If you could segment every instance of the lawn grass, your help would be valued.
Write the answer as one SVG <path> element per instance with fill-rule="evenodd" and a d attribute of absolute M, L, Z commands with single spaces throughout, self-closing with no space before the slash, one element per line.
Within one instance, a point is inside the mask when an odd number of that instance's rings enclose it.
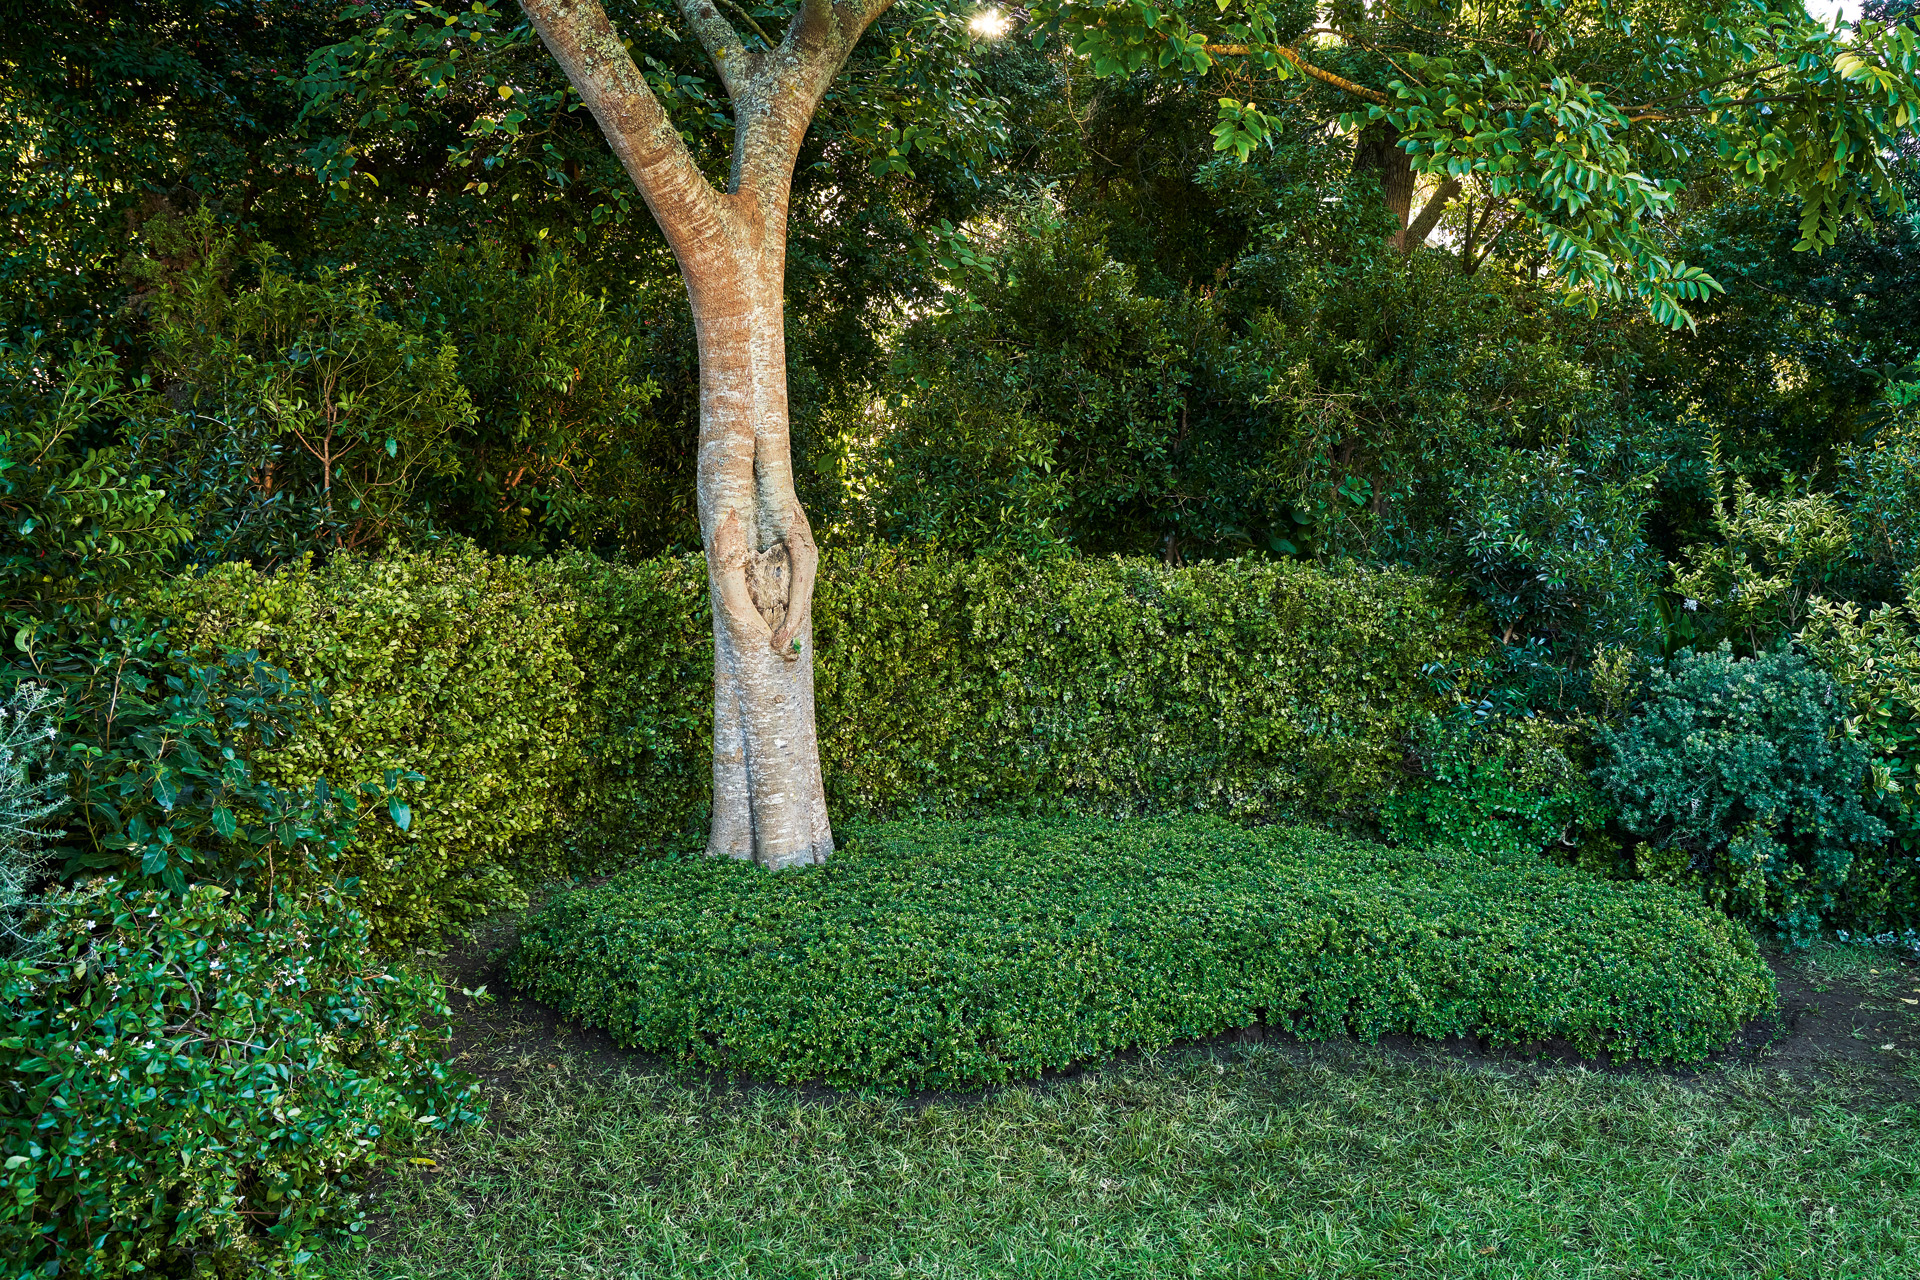
<path fill-rule="evenodd" d="M 334 1277 L 1251 1277 L 1912 1277 L 1920 1274 L 1920 1114 L 1911 1102 L 1752 1065 L 1710 1068 L 1695 1077 L 1537 1065 L 1471 1065 L 1368 1046 L 1284 1043 L 1175 1051 L 1059 1080 L 960 1099 L 908 1100 L 688 1082 L 641 1066 L 612 1070 L 554 1047 L 500 1065 L 487 1127 L 445 1139 L 433 1169 L 410 1170 L 377 1183 L 375 1240 L 323 1256 L 322 1274 Z"/>

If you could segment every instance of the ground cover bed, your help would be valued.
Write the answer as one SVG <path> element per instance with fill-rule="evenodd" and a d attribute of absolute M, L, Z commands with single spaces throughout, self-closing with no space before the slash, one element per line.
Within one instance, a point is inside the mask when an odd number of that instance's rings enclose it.
<path fill-rule="evenodd" d="M 1390 848 L 1301 828 L 1249 828 L 1193 817 L 1152 821 L 900 823 L 862 829 L 828 865 L 771 875 L 749 865 L 697 858 L 658 861 L 557 897 L 528 922 L 510 967 L 513 981 L 569 1018 L 607 1029 L 619 1044 L 763 1080 L 904 1089 L 971 1089 L 1095 1059 L 1257 1025 L 1312 1038 L 1471 1037 L 1493 1045 L 1561 1041 L 1578 1053 L 1697 1061 L 1774 1006 L 1773 980 L 1746 931 L 1673 888 L 1609 883 L 1532 858 L 1484 856 L 1448 849 Z"/>

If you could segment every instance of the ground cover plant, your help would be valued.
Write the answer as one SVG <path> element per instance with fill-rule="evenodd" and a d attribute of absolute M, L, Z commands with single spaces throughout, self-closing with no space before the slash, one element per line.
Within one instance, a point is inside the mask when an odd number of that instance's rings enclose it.
<path fill-rule="evenodd" d="M 621 1043 L 758 1078 L 892 1088 L 970 1088 L 1022 1078 L 1133 1047 L 1152 1049 L 1261 1022 L 1312 1037 L 1481 1036 L 1499 1044 L 1564 1039 L 1585 1054 L 1698 1060 L 1773 1006 L 1772 983 L 1748 935 L 1722 916 L 1661 885 L 1618 886 L 1531 858 L 1367 844 L 1301 828 L 1244 829 L 1216 819 L 1166 821 L 906 823 L 867 828 L 827 866 L 773 878 L 736 862 L 696 859 L 659 861 L 554 899 L 530 920 L 512 964 L 513 980 L 572 1018 L 608 1028 Z"/>

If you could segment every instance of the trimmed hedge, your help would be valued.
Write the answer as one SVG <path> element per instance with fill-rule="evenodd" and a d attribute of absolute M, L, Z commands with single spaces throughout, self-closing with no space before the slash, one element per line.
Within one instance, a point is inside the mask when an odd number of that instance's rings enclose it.
<path fill-rule="evenodd" d="M 1327 818 L 1370 809 L 1399 776 L 1408 727 L 1444 703 L 1426 669 L 1483 652 L 1486 629 L 1431 581 L 1402 573 L 1249 561 L 1168 569 L 1150 561 L 915 557 L 880 546 L 826 556 L 815 600 L 817 710 L 825 785 L 835 818 L 1051 811 L 1133 814 L 1183 808 L 1257 817 Z M 700 827 L 710 791 L 711 649 L 704 565 L 697 557 L 621 566 L 577 557 L 560 569 L 580 604 L 573 650 L 584 671 L 588 768 L 567 804 L 574 840 L 624 848 Z"/>
<path fill-rule="evenodd" d="M 1679 889 L 1610 883 L 1535 859 L 1377 846 L 1302 828 L 1245 829 L 1213 817 L 1153 821 L 903 823 L 866 829 L 829 864 L 773 874 L 745 864 L 697 857 L 659 861 L 555 898 L 528 922 L 509 969 L 513 982 L 572 1018 L 608 1029 L 619 1042 L 699 1065 L 788 1082 L 812 1080 L 895 1089 L 980 1087 L 1135 1047 L 1150 1049 L 1261 1022 L 1313 1038 L 1478 1035 L 1500 1045 L 1564 1038 L 1582 1052 L 1695 1061 L 1774 1005 L 1773 980 L 1746 932 Z"/>
<path fill-rule="evenodd" d="M 1182 808 L 1261 818 L 1326 819 L 1367 814 L 1398 778 L 1409 725 L 1444 703 L 1426 669 L 1483 651 L 1485 629 L 1434 583 L 1408 574 L 1249 561 L 1169 570 L 1152 562 L 918 558 L 874 548 L 827 555 L 816 601 L 818 715 L 828 798 L 836 819 L 1053 810 L 1129 815 Z M 701 831 L 710 794 L 711 642 L 704 564 L 697 556 L 616 566 L 584 555 L 533 563 L 462 549 L 266 574 L 233 564 L 173 584 L 153 601 L 190 649 L 251 648 L 327 692 L 334 715 L 283 750 L 261 752 L 261 773 L 276 781 L 351 784 L 399 767 L 424 774 L 411 833 L 389 832 L 347 856 L 381 937 L 393 940 L 485 913 L 561 865 L 584 871 L 624 864 L 637 848 Z"/>

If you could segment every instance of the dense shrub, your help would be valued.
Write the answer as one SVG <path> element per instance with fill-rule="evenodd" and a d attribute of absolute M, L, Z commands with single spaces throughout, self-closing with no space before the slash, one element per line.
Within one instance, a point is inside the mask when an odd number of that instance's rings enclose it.
<path fill-rule="evenodd" d="M 1608 808 L 1588 773 L 1586 726 L 1539 717 L 1513 717 L 1463 708 L 1451 715 L 1431 717 L 1414 735 L 1412 756 L 1422 773 L 1385 800 L 1380 821 L 1385 832 L 1398 842 L 1417 844 L 1445 843 L 1473 850 L 1541 854 L 1587 862 L 1608 817 Z"/>
<path fill-rule="evenodd" d="M 1886 606 L 1864 616 L 1851 604 L 1818 603 L 1801 640 L 1816 663 L 1833 677 L 1848 699 L 1850 730 L 1870 748 L 1871 790 L 1877 812 L 1894 831 L 1887 845 L 1860 853 L 1849 877 L 1847 923 L 1857 929 L 1877 930 L 1885 926 L 1911 928 L 1920 925 L 1920 569 L 1908 572 L 1904 604 Z"/>
<path fill-rule="evenodd" d="M 13 643 L 8 653 L 32 656 L 63 633 L 96 627 L 119 594 L 170 564 L 190 538 L 190 520 L 175 508 L 166 490 L 141 469 L 117 435 L 117 419 L 131 410 L 135 397 L 113 352 L 97 344 L 79 343 L 62 359 L 55 344 L 36 338 L 21 344 L 0 341 L 0 622 Z"/>
<path fill-rule="evenodd" d="M 1065 1066 L 1128 1046 L 1152 1048 L 1261 1021 L 1311 1037 L 1473 1034 L 1502 1044 L 1564 1037 L 1582 1051 L 1695 1060 L 1772 1005 L 1771 978 L 1744 930 L 1667 886 L 1610 884 L 1536 858 L 1379 847 L 1297 827 L 1245 829 L 1211 817 L 1152 821 L 910 823 L 866 829 L 829 864 L 771 875 L 749 865 L 697 857 L 656 862 L 554 899 L 528 924 L 510 967 L 515 982 L 571 1017 L 608 1028 L 619 1041 L 699 1064 L 788 1081 L 815 1079 L 898 1088 L 976 1086 Z"/>
<path fill-rule="evenodd" d="M 1564 447 L 1532 450 L 1498 449 L 1454 483 L 1451 556 L 1470 591 L 1484 604 L 1505 642 L 1589 649 L 1598 642 L 1641 639 L 1662 566 L 1645 542 L 1644 527 L 1653 503 L 1651 478 L 1640 476 L 1621 484 L 1588 474 Z"/>
<path fill-rule="evenodd" d="M 128 424 L 138 460 L 194 518 L 194 559 L 289 561 L 315 547 L 371 549 L 424 533 L 428 515 L 414 494 L 424 480 L 460 471 L 459 435 L 476 417 L 460 375 L 460 352 L 440 335 L 397 321 L 371 278 L 349 266 L 290 273 L 264 245 L 244 253 L 241 241 L 205 208 L 187 218 L 155 217 L 142 227 L 147 254 L 128 264 L 142 288 L 138 305 L 151 324 L 149 370 L 167 395 Z"/>
<path fill-rule="evenodd" d="M 285 743 L 258 750 L 254 766 L 262 777 L 284 787 L 306 787 L 322 776 L 339 786 L 384 782 L 389 772 L 420 774 L 424 780 L 405 785 L 413 819 L 407 827 L 381 825 L 364 831 L 338 869 L 359 880 L 363 902 L 383 942 L 461 921 L 520 900 L 516 861 L 553 819 L 551 798 L 576 767 L 579 670 L 567 646 L 574 601 L 545 567 L 465 549 L 362 561 L 339 556 L 320 569 L 299 567 L 268 575 L 235 563 L 177 581 L 149 602 L 177 616 L 176 638 L 197 655 L 223 648 L 256 650 L 326 697 L 331 712 Z"/>
<path fill-rule="evenodd" d="M 1774 494 L 1758 494 L 1746 477 L 1728 472 L 1721 464 L 1716 446 L 1709 459 L 1714 501 L 1712 515 L 1713 540 L 1687 548 L 1682 564 L 1674 566 L 1673 592 L 1681 598 L 1681 609 L 1673 615 L 1672 637 L 1701 649 L 1727 638 L 1750 653 L 1769 648 L 1796 633 L 1845 562 L 1851 537 L 1846 514 L 1832 495 L 1812 489 L 1787 474 Z"/>
<path fill-rule="evenodd" d="M 1848 908 L 1856 859 L 1886 839 L 1889 830 L 1862 803 L 1868 767 L 1868 748 L 1845 730 L 1846 705 L 1834 681 L 1798 653 L 1782 649 L 1739 660 L 1725 643 L 1718 650 L 1682 653 L 1651 675 L 1644 702 L 1619 730 L 1603 735 L 1604 760 L 1596 774 L 1617 806 L 1619 823 L 1646 842 L 1637 855 L 1643 873 L 1702 888 L 1709 901 L 1768 922 L 1789 939 L 1804 939 Z"/>
<path fill-rule="evenodd" d="M 664 558 L 617 565 L 584 554 L 556 562 L 576 608 L 568 644 L 581 671 L 577 695 L 582 764 L 553 803 L 557 822 L 542 838 L 548 846 L 563 846 L 573 864 L 591 867 L 606 849 L 624 849 L 693 831 L 705 816 L 711 793 L 712 638 L 704 561 L 697 557 Z"/>
<path fill-rule="evenodd" d="M 223 652 L 202 665 L 169 648 L 164 637 L 130 628 L 67 647 L 59 662 L 45 665 L 62 692 L 57 728 L 68 803 L 55 849 L 63 874 L 108 873 L 180 894 L 197 881 L 237 886 L 257 880 L 332 879 L 332 864 L 355 834 L 362 802 L 387 799 L 397 818 L 407 817 L 394 787 L 415 777 L 392 771 L 370 783 L 335 790 L 323 776 L 297 785 L 276 785 L 255 769 L 254 756 L 286 745 L 297 726 L 310 730 L 324 715 L 323 704 L 255 653 Z"/>
<path fill-rule="evenodd" d="M 268 904 L 206 884 L 179 898 L 105 882 L 52 897 L 34 960 L 0 961 L 0 1249 L 9 1275 L 116 1275 L 165 1263 L 184 1275 L 197 1264 L 282 1268 L 304 1260 L 323 1226 L 354 1224 L 361 1216 L 339 1177 L 399 1151 L 418 1134 L 470 1118 L 471 1090 L 445 1070 L 445 1007 L 436 983 L 374 960 L 365 918 L 330 890 Z"/>
<path fill-rule="evenodd" d="M 1842 447 L 1838 461 L 1838 490 L 1848 510 L 1852 535 L 1851 554 L 1859 560 L 1867 588 L 1882 587 L 1881 599 L 1899 598 L 1898 580 L 1920 567 L 1920 376 L 1888 379 L 1869 414 L 1871 425 L 1866 441 Z M 1920 365 L 1909 372 L 1920 375 Z"/>

